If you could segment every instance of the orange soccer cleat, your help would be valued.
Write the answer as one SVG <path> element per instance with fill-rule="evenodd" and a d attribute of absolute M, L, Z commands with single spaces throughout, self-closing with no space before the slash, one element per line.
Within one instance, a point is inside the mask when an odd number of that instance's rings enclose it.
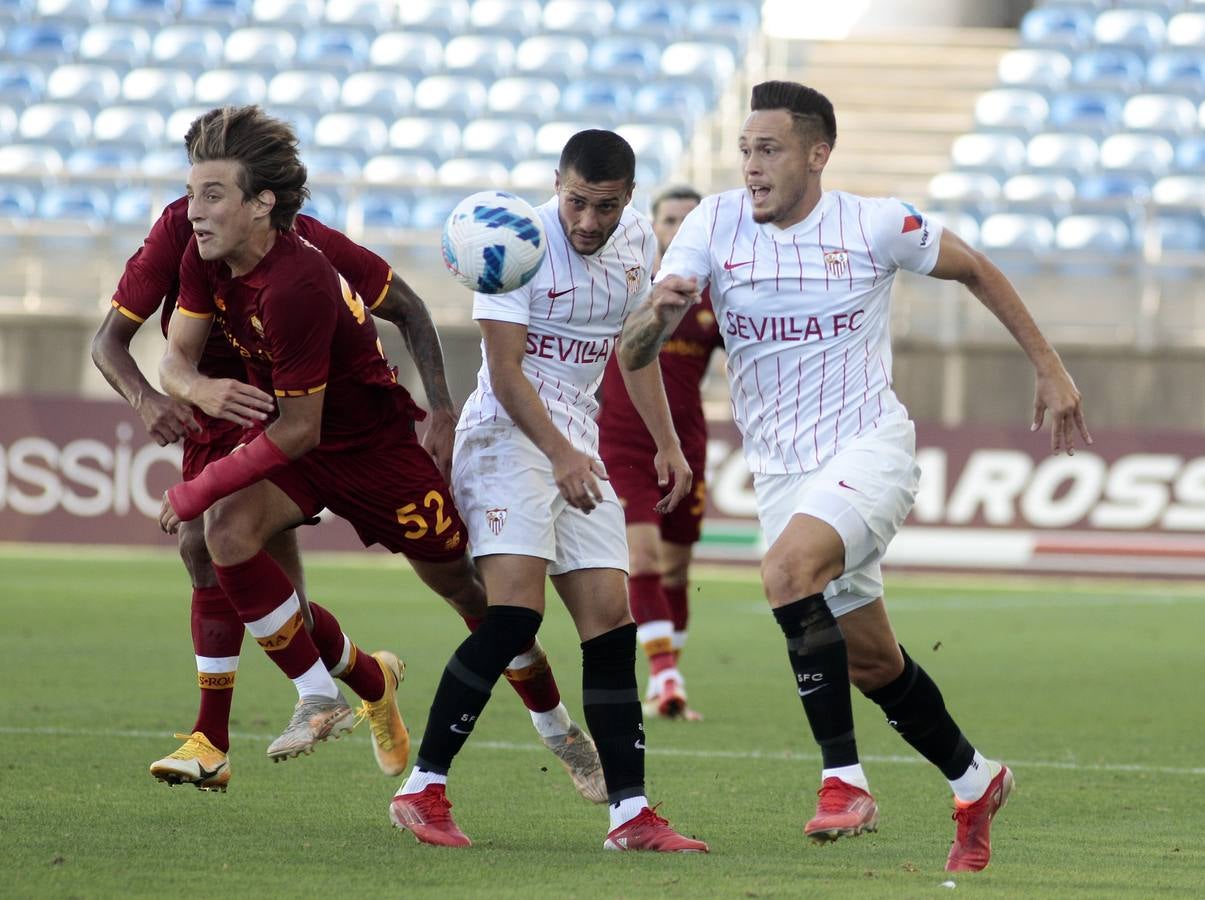
<path fill-rule="evenodd" d="M 818 794 L 817 810 L 815 815 L 805 826 L 803 833 L 817 842 L 833 841 L 842 836 L 856 836 L 863 833 L 876 831 L 878 822 L 878 807 L 872 795 L 861 789 L 834 777 L 824 779 Z"/>
<path fill-rule="evenodd" d="M 995 814 L 1005 805 L 1014 785 L 1014 778 L 1007 766 L 989 761 L 989 766 L 999 767 L 987 790 L 979 800 L 966 804 L 956 801 L 956 807 L 952 817 L 956 823 L 956 835 L 945 866 L 947 871 L 980 871 L 988 865 L 991 856 L 990 829 Z"/>
<path fill-rule="evenodd" d="M 684 836 L 674 831 L 667 821 L 659 816 L 651 808 L 645 807 L 634 818 L 612 830 L 604 842 L 604 849 L 626 851 L 648 850 L 658 852 L 710 852 L 706 842 Z"/>
<path fill-rule="evenodd" d="M 393 822 L 398 828 L 410 831 L 419 842 L 446 847 L 466 847 L 471 845 L 471 841 L 459 828 L 450 815 L 451 804 L 446 797 L 446 787 L 442 784 L 430 784 L 417 793 L 395 795 L 390 806 L 390 815 Z"/>

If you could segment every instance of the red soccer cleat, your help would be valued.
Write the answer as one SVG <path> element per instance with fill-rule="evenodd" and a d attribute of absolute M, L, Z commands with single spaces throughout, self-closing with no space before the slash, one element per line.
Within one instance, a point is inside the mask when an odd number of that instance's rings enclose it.
<path fill-rule="evenodd" d="M 878 807 L 872 795 L 835 777 L 824 778 L 819 794 L 816 815 L 805 825 L 804 834 L 819 843 L 831 841 L 843 836 L 856 836 L 863 833 L 877 831 L 878 817 Z"/>
<path fill-rule="evenodd" d="M 645 807 L 634 818 L 612 830 L 607 836 L 603 846 L 607 850 L 631 851 L 646 850 L 661 852 L 710 852 L 706 842 L 686 837 L 674 831 L 667 821 L 659 816 L 651 808 Z"/>
<path fill-rule="evenodd" d="M 965 805 L 956 801 L 956 808 L 952 817 L 957 824 L 955 838 L 945 866 L 947 871 L 980 871 L 988 865 L 991 856 L 990 829 L 994 816 L 1005 804 L 1014 786 L 1014 779 L 1010 770 L 1001 764 L 1000 770 L 992 779 L 987 790 L 979 800 Z"/>
<path fill-rule="evenodd" d="M 390 816 L 394 824 L 399 828 L 411 831 L 419 842 L 448 847 L 466 847 L 471 845 L 471 841 L 459 828 L 450 815 L 451 803 L 446 799 L 445 784 L 429 784 L 420 792 L 395 796 L 390 805 Z"/>

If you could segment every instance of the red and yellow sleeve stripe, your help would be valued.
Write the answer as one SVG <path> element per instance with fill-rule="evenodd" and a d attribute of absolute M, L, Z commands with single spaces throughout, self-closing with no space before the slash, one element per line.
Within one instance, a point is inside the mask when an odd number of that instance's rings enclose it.
<path fill-rule="evenodd" d="M 274 389 L 274 394 L 278 397 L 300 397 L 314 394 L 323 391 L 326 387 L 326 382 L 319 385 L 306 389 L 290 390 Z"/>
<path fill-rule="evenodd" d="M 214 314 L 213 312 L 203 313 L 190 310 L 179 305 L 177 305 L 176 309 L 185 316 L 197 319 L 208 319 L 213 318 Z"/>
<path fill-rule="evenodd" d="M 130 310 L 121 305 L 115 297 L 111 302 L 112 307 L 129 319 L 139 324 L 145 323 L 145 318 L 139 316 Z"/>
<path fill-rule="evenodd" d="M 392 269 L 389 269 L 385 282 L 377 298 L 369 307 L 370 311 L 376 310 L 384 300 L 388 292 L 393 275 Z"/>

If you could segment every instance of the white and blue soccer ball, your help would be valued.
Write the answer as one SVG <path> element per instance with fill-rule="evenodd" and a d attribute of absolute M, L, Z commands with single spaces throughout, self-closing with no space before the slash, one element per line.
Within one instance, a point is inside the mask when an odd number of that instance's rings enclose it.
<path fill-rule="evenodd" d="M 542 264 L 546 251 L 546 239 L 539 215 L 531 205 L 511 193 L 500 191 L 482 191 L 468 196 L 457 205 L 445 223 L 442 236 L 442 254 L 445 265 L 455 278 L 471 290 L 487 294 L 507 293 L 518 289 L 533 278 Z"/>

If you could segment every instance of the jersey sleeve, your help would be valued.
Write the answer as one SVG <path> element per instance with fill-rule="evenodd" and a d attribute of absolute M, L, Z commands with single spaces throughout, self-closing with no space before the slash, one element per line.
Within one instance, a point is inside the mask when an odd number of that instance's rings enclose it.
<path fill-rule="evenodd" d="M 205 264 L 201 260 L 195 240 L 191 238 L 177 264 L 177 273 L 179 281 L 179 293 L 177 301 L 177 309 L 185 315 L 196 318 L 212 318 L 217 307 Z"/>
<path fill-rule="evenodd" d="M 325 389 L 329 374 L 331 350 L 336 328 L 339 307 L 344 304 L 338 277 L 329 266 L 325 272 L 308 268 L 284 286 L 270 288 L 271 294 L 261 301 L 263 336 L 272 358 L 272 388 L 277 397 L 293 397 L 313 394 Z"/>
<path fill-rule="evenodd" d="M 874 240 L 877 253 L 895 267 L 926 275 L 933 269 L 937 262 L 942 226 L 932 218 L 921 213 L 909 203 L 893 198 L 876 201 L 874 213 Z"/>
<path fill-rule="evenodd" d="M 353 241 L 341 232 L 325 225 L 309 216 L 299 215 L 296 220 L 295 228 L 300 236 L 320 250 L 327 259 L 370 309 L 375 309 L 384 299 L 393 275 L 390 265 L 378 255 Z"/>
<path fill-rule="evenodd" d="M 662 259 L 660 268 L 654 281 L 659 281 L 671 274 L 688 278 L 695 277 L 701 290 L 709 286 L 712 264 L 710 246 L 711 223 L 716 215 L 720 198 L 718 194 L 706 198 L 687 215 Z"/>
<path fill-rule="evenodd" d="M 164 209 L 139 248 L 127 261 L 111 303 L 113 307 L 129 318 L 140 323 L 151 317 L 159 309 L 165 298 L 175 294 L 182 255 L 191 238 L 192 230 L 185 215 L 181 214 L 179 200 Z"/>
<path fill-rule="evenodd" d="M 515 291 L 503 294 L 492 294 L 474 293 L 473 320 L 489 320 L 506 322 L 526 326 L 530 324 L 530 317 L 533 298 L 533 286 L 539 279 L 538 275 L 530 280 L 527 284 Z"/>

